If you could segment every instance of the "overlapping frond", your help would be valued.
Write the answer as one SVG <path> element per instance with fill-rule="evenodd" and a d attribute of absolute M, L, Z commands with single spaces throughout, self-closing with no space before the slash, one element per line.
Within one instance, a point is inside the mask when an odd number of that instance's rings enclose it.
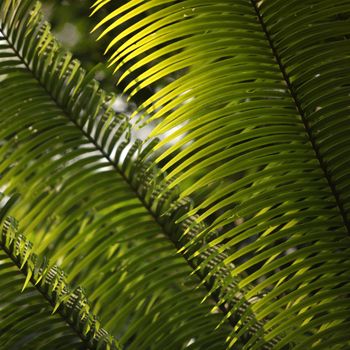
<path fill-rule="evenodd" d="M 156 200 L 158 185 L 153 181 L 159 173 L 142 160 L 152 146 L 141 148 L 141 142 L 135 139 L 125 118 L 114 113 L 109 107 L 110 96 L 100 89 L 98 85 L 54 39 L 47 23 L 41 21 L 40 5 L 31 1 L 6 0 L 1 2 L 0 121 L 1 156 L 0 171 L 1 175 L 0 184 L 9 193 L 16 191 L 23 195 L 11 212 L 20 222 L 37 252 L 45 255 L 67 272 L 69 281 L 83 286 L 91 303 L 92 310 L 99 315 L 104 326 L 128 348 L 135 349 L 141 346 L 155 348 L 221 349 L 226 347 L 225 341 L 231 330 L 227 322 L 216 328 L 222 319 L 217 307 L 227 311 L 228 305 L 225 300 L 219 305 L 208 299 L 202 302 L 208 291 L 198 284 L 198 277 L 189 274 L 198 266 L 175 252 L 183 246 L 179 238 L 187 227 L 194 234 L 198 227 L 191 227 L 193 220 L 187 225 L 174 223 L 180 211 L 174 209 L 167 212 L 175 192 Z M 249 321 L 255 316 L 249 311 L 250 303 L 241 295 L 235 294 L 232 300 L 242 300 L 241 312 L 247 312 Z M 254 320 L 250 333 L 262 325 Z M 204 284 L 215 292 L 208 276 Z M 203 273 L 198 270 L 197 275 L 203 278 Z M 233 324 L 238 322 L 228 315 Z"/>
<path fill-rule="evenodd" d="M 181 249 L 192 256 L 207 253 L 208 257 L 199 263 L 199 268 L 210 268 L 213 273 L 223 267 L 231 272 L 221 280 L 216 276 L 216 284 L 222 287 L 229 286 L 233 291 L 220 296 L 222 303 L 227 305 L 241 288 L 249 288 L 244 300 L 256 300 L 249 310 L 256 316 L 247 322 L 243 313 L 232 337 L 232 346 L 257 319 L 265 323 L 245 344 L 244 349 L 260 349 L 272 339 L 277 340 L 274 349 L 296 348 L 347 349 L 350 343 L 348 331 L 350 303 L 349 253 L 350 249 L 348 208 L 349 204 L 349 86 L 348 81 L 350 48 L 348 18 L 350 6 L 348 1 L 239 1 L 188 0 L 178 1 L 134 0 L 120 6 L 100 23 L 105 29 L 102 35 L 114 31 L 116 36 L 107 49 L 111 52 L 110 63 L 125 72 L 121 80 L 148 64 L 151 68 L 141 73 L 124 90 L 130 97 L 145 87 L 167 78 L 169 82 L 139 107 L 138 115 L 159 122 L 149 137 L 166 135 L 153 149 L 163 151 L 155 162 L 161 167 L 170 188 L 180 186 L 180 199 L 191 195 L 194 200 L 193 207 L 178 218 L 179 222 L 197 214 L 196 224 L 205 224 Z M 143 13 L 143 20 L 128 26 L 128 20 Z M 96 11 L 109 1 L 96 1 Z M 231 311 L 235 314 L 241 303 L 235 303 Z M 221 252 L 228 258 L 215 260 Z"/>
<path fill-rule="evenodd" d="M 350 160 L 349 156 L 350 142 L 350 125 L 349 120 L 350 108 L 349 101 L 350 87 L 349 83 L 350 65 L 350 9 L 349 2 L 345 0 L 337 0 L 332 2 L 320 1 L 291 1 L 287 4 L 279 1 L 263 1 L 257 8 L 258 14 L 263 21 L 266 34 L 272 43 L 275 54 L 284 73 L 285 78 L 299 112 L 303 119 L 322 167 L 335 197 L 347 229 L 350 235 L 350 191 L 348 177 L 350 170 Z"/>
<path fill-rule="evenodd" d="M 32 252 L 32 245 L 18 230 L 18 224 L 12 217 L 5 218 L 1 220 L 0 255 L 0 345 L 2 349 L 73 349 L 120 349 L 118 342 L 103 329 L 95 315 L 91 314 L 89 302 L 84 295 L 81 288 L 72 289 L 67 283 L 63 271 L 56 266 L 49 266 L 47 259 L 39 257 Z M 6 208 L 0 208 L 0 216 L 4 217 Z"/>

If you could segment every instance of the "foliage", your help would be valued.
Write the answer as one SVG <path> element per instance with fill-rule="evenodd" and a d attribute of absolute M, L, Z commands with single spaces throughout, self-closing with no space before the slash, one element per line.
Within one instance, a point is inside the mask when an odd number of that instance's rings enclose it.
<path fill-rule="evenodd" d="M 17 223 L 12 219 L 8 218 L 3 225 L 0 244 L 1 252 L 1 284 L 2 296 L 1 300 L 3 308 L 1 312 L 2 346 L 11 349 L 23 348 L 34 349 L 60 348 L 64 346 L 74 346 L 83 344 L 88 348 L 102 348 L 119 349 L 119 344 L 104 330 L 99 328 L 99 323 L 95 316 L 90 314 L 90 307 L 81 288 L 72 289 L 67 285 L 63 271 L 56 266 L 48 267 L 46 258 L 40 259 L 31 252 L 31 245 L 22 234 L 18 232 Z M 49 315 L 57 311 L 61 317 Z M 46 305 L 43 299 L 47 301 Z"/>
<path fill-rule="evenodd" d="M 77 60 L 56 41 L 42 17 L 39 3 L 31 0 L 0 0 L 0 187 L 10 198 L 0 216 L 5 218 L 1 240 L 0 348 L 57 349 L 109 348 L 148 349 L 346 349 L 350 346 L 349 253 L 350 248 L 349 119 L 350 4 L 344 0 L 281 1 L 145 0 L 123 1 L 118 7 L 109 0 L 97 0 L 92 11 L 103 18 L 95 28 L 111 40 L 107 50 L 124 94 L 140 104 L 132 120 L 111 110 L 113 95 L 101 89 L 94 79 L 95 71 L 86 72 Z M 145 141 L 137 138 L 139 128 L 150 123 L 155 126 Z M 14 204 L 13 193 L 20 193 L 20 198 Z M 19 230 L 11 217 L 19 219 Z M 23 330 L 13 337 L 13 329 Z"/>

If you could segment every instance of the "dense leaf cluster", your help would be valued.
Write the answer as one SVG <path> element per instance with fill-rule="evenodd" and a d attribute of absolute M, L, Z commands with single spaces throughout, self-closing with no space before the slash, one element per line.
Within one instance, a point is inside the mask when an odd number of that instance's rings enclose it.
<path fill-rule="evenodd" d="M 350 156 L 349 78 L 350 68 L 350 6 L 348 0 L 290 0 L 221 0 L 140 0 L 124 1 L 118 6 L 107 0 L 96 0 L 93 13 L 113 8 L 95 28 L 112 39 L 108 47 L 109 58 L 125 94 L 140 103 L 132 118 L 113 112 L 113 95 L 103 90 L 93 78 L 95 71 L 86 72 L 77 60 L 56 41 L 41 14 L 40 3 L 32 0 L 0 0 L 0 190 L 6 194 L 0 204 L 2 228 L 0 243 L 0 349 L 228 349 L 348 349 L 350 320 L 350 220 Z M 140 139 L 139 129 L 146 124 L 153 127 L 146 139 Z"/>

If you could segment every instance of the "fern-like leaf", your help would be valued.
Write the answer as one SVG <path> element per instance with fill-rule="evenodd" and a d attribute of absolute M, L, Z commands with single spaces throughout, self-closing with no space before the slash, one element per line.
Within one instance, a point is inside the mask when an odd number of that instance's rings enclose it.
<path fill-rule="evenodd" d="M 198 267 L 175 252 L 183 246 L 179 239 L 183 232 L 183 224 L 175 224 L 177 209 L 168 210 L 176 190 L 157 200 L 157 184 L 153 183 L 159 172 L 143 160 L 151 147 L 141 149 L 141 142 L 132 138 L 129 125 L 123 116 L 115 115 L 109 106 L 111 99 L 65 50 L 54 39 L 47 24 L 41 20 L 40 5 L 31 1 L 9 0 L 1 3 L 1 41 L 3 56 L 0 73 L 2 81 L 0 97 L 1 149 L 0 182 L 10 194 L 14 191 L 22 193 L 21 200 L 10 213 L 19 219 L 26 232 L 34 232 L 29 237 L 38 253 L 46 255 L 68 273 L 69 280 L 84 287 L 91 302 L 93 311 L 98 313 L 107 329 L 131 349 L 154 344 L 158 348 L 181 348 L 191 344 L 192 349 L 210 348 L 223 349 L 231 329 L 227 323 L 216 329 L 222 318 L 211 300 L 201 303 L 208 291 L 198 284 L 198 278 L 189 274 Z M 248 311 L 250 304 L 244 300 L 242 310 Z M 214 288 L 208 279 L 205 284 L 210 291 Z M 228 306 L 220 302 L 219 308 L 226 310 Z M 241 300 L 244 296 L 240 294 L 231 300 Z M 231 318 L 231 323 L 236 324 L 236 316 Z M 197 270 L 197 275 L 203 279 L 203 274 Z M 168 310 L 170 304 L 175 307 Z"/>
<path fill-rule="evenodd" d="M 194 0 L 172 1 L 135 0 L 118 7 L 96 26 L 104 26 L 102 36 L 111 32 L 116 34 L 107 49 L 111 53 L 109 63 L 125 72 L 120 81 L 132 73 L 137 76 L 124 90 L 131 97 L 147 86 L 158 83 L 165 85 L 140 106 L 137 114 L 149 121 L 159 121 L 149 137 L 166 135 L 153 151 L 163 150 L 155 162 L 161 167 L 170 188 L 180 187 L 180 198 L 193 197 L 193 207 L 178 218 L 178 223 L 197 214 L 196 224 L 203 226 L 182 249 L 193 257 L 207 252 L 208 258 L 200 262 L 199 267 L 217 271 L 224 267 L 231 272 L 221 280 L 215 275 L 215 282 L 223 289 L 228 285 L 232 292 L 222 295 L 221 302 L 228 304 L 238 290 L 249 288 L 242 300 L 256 300 L 250 309 L 256 317 L 244 323 L 250 313 L 241 315 L 240 322 L 232 336 L 231 346 L 252 327 L 255 319 L 266 322 L 245 344 L 244 349 L 260 349 L 275 338 L 274 349 L 294 348 L 345 349 L 350 345 L 349 334 L 344 331 L 349 325 L 349 216 L 349 103 L 349 28 L 348 21 L 350 6 L 348 1 L 262 1 L 246 0 L 230 1 Z M 94 12 L 110 1 L 95 2 Z M 141 15 L 142 19 L 129 25 L 129 20 Z M 234 303 L 232 313 L 239 309 L 240 303 Z M 228 258 L 216 260 L 222 252 Z"/>
<path fill-rule="evenodd" d="M 45 349 L 49 348 L 62 349 L 120 349 L 119 343 L 101 327 L 97 318 L 90 312 L 90 305 L 80 287 L 73 289 L 67 284 L 65 276 L 62 270 L 56 266 L 49 266 L 47 259 L 39 257 L 32 252 L 32 245 L 23 234 L 19 234 L 17 222 L 13 218 L 7 217 L 1 226 L 0 249 L 0 281 L 1 286 L 0 305 L 1 310 L 0 323 L 0 345 L 2 349 Z M 7 209 L 5 205 L 0 211 L 4 216 Z"/>

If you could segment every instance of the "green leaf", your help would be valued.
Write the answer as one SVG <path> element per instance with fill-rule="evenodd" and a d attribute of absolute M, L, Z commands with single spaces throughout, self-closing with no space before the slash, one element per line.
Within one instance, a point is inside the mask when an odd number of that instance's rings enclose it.
<path fill-rule="evenodd" d="M 100 340 L 99 329 L 94 328 L 96 316 L 90 314 L 88 301 L 80 298 L 73 292 L 64 279 L 59 289 L 53 278 L 42 278 L 42 274 L 36 274 L 39 258 L 31 250 L 31 245 L 22 234 L 19 234 L 11 219 L 6 219 L 2 227 L 0 245 L 0 257 L 1 265 L 0 272 L 2 293 L 0 299 L 3 308 L 0 320 L 0 324 L 9 328 L 18 327 L 18 335 L 9 338 L 8 333 L 4 332 L 0 335 L 1 344 L 5 344 L 10 348 L 18 347 L 26 332 L 34 333 L 36 338 L 45 336 L 45 346 L 62 346 L 66 349 L 71 348 L 68 343 L 75 341 L 81 349 L 82 344 L 88 348 L 95 347 Z M 84 319 L 80 320 L 76 328 L 70 320 L 82 312 L 86 313 Z M 108 344 L 112 349 L 120 349 L 119 343 L 112 338 L 109 342 L 105 339 L 104 344 Z M 61 329 L 60 333 L 61 340 L 57 342 L 55 330 L 56 325 L 60 324 Z M 17 254 L 18 246 L 26 247 L 26 255 Z M 52 267 L 56 275 L 62 274 L 59 268 Z M 81 333 L 80 328 L 92 330 L 87 337 L 87 332 Z M 14 238 L 11 242 L 7 239 L 9 235 Z M 36 342 L 38 348 L 42 348 L 40 342 Z M 51 317 L 57 310 L 59 315 Z M 50 328 L 52 333 L 46 334 Z M 10 279 L 8 284 L 6 274 Z M 72 305 L 73 299 L 77 300 Z M 79 306 L 74 306 L 78 302 Z M 12 244 L 14 240 L 16 244 Z"/>
<path fill-rule="evenodd" d="M 332 1 L 220 1 L 204 0 L 161 1 L 145 0 L 116 5 L 97 26 L 109 40 L 109 63 L 118 71 L 119 82 L 130 81 L 124 90 L 125 95 L 133 96 L 146 87 L 157 86 L 157 91 L 140 105 L 133 116 L 139 126 L 153 122 L 149 138 L 158 137 L 162 139 L 153 149 L 157 157 L 154 162 L 160 167 L 167 184 L 159 193 L 160 198 L 172 187 L 180 194 L 174 201 L 186 200 L 190 195 L 192 205 L 176 212 L 176 224 L 185 228 L 176 239 L 179 252 L 194 262 L 195 271 L 207 271 L 202 278 L 211 291 L 218 290 L 217 305 L 228 305 L 238 295 L 244 296 L 225 311 L 226 316 L 239 312 L 238 323 L 231 335 L 228 346 L 233 346 L 249 331 L 252 337 L 244 340 L 243 349 L 261 349 L 268 345 L 274 349 L 313 347 L 338 349 L 348 347 L 350 339 L 343 334 L 348 320 L 339 308 L 349 311 L 349 301 L 341 289 L 348 289 L 349 219 L 350 201 L 349 170 L 349 83 L 349 2 L 344 0 Z M 107 6 L 111 7 L 108 1 L 96 1 L 93 13 Z M 260 322 L 263 326 L 252 333 L 253 326 Z M 337 277 L 346 275 L 347 281 L 338 282 Z M 242 312 L 237 311 L 248 301 L 249 306 Z M 327 340 L 331 333 L 334 342 Z"/>

